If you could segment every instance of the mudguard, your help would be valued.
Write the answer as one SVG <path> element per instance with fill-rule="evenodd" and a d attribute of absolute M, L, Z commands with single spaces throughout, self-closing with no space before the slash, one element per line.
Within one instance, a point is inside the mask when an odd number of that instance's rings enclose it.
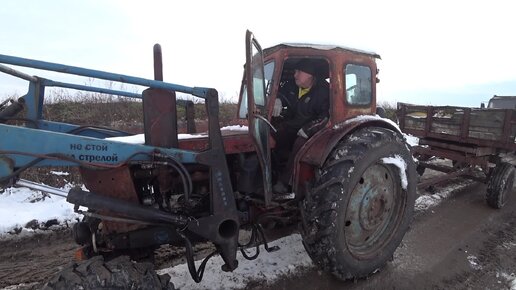
<path fill-rule="evenodd" d="M 337 124 L 328 124 L 324 129 L 317 133 L 305 143 L 298 153 L 295 159 L 292 184 L 294 192 L 299 192 L 301 193 L 305 191 L 305 187 L 304 183 L 309 180 L 314 176 L 314 169 L 322 166 L 330 153 L 338 142 L 348 134 L 360 128 L 372 126 L 387 128 L 395 131 L 401 133 L 398 125 L 391 120 L 375 115 L 360 115 Z"/>

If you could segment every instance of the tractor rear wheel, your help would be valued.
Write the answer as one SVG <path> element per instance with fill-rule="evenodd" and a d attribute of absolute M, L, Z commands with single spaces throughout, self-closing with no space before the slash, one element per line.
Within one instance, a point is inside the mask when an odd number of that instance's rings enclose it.
<path fill-rule="evenodd" d="M 412 217 L 415 200 L 417 174 L 412 156 L 401 135 L 389 129 L 374 127 L 369 127 L 355 132 L 340 142 L 332 152 L 321 169 L 321 173 L 314 188 L 304 201 L 303 208 L 304 225 L 303 242 L 307 251 L 315 263 L 341 280 L 365 277 L 380 269 L 393 255 L 409 226 Z"/>
<path fill-rule="evenodd" d="M 515 177 L 515 171 L 514 167 L 509 163 L 503 162 L 496 165 L 496 166 L 490 175 L 487 187 L 487 191 L 486 200 L 489 206 L 498 209 L 502 208 L 506 204 L 509 197 L 513 190 L 514 181 Z"/>
<path fill-rule="evenodd" d="M 87 260 L 74 263 L 60 272 L 48 282 L 43 288 L 45 290 L 70 289 L 168 289 L 174 289 L 173 285 L 170 281 L 170 276 L 166 275 L 157 275 L 152 264 L 147 262 L 143 263 L 137 263 L 132 261 L 126 256 L 121 256 L 107 262 L 105 262 L 103 256 L 95 256 Z"/>

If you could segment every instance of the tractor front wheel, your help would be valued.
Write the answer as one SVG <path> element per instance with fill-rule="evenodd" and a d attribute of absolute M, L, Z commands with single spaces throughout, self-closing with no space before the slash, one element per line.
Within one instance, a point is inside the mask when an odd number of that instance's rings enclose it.
<path fill-rule="evenodd" d="M 412 217 L 415 200 L 417 177 L 415 165 L 410 152 L 401 135 L 389 129 L 374 127 L 369 127 L 355 132 L 340 142 L 332 152 L 323 166 L 315 187 L 303 203 L 304 222 L 303 241 L 307 251 L 316 264 L 340 279 L 346 279 L 366 277 L 381 268 L 393 255 L 408 228 Z"/>

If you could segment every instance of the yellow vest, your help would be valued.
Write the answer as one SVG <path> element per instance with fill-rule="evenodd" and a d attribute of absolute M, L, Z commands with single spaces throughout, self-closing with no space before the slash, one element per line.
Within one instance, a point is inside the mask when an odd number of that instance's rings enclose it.
<path fill-rule="evenodd" d="M 310 88 L 299 88 L 298 97 L 299 98 L 300 98 L 304 95 L 308 93 L 310 90 Z"/>

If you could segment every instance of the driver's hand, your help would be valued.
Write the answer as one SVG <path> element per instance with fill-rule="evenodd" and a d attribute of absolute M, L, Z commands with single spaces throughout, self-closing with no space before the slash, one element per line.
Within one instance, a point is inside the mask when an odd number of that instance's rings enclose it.
<path fill-rule="evenodd" d="M 278 97 L 275 101 L 273 109 L 272 114 L 273 117 L 277 117 L 280 116 L 283 106 L 281 101 Z"/>

